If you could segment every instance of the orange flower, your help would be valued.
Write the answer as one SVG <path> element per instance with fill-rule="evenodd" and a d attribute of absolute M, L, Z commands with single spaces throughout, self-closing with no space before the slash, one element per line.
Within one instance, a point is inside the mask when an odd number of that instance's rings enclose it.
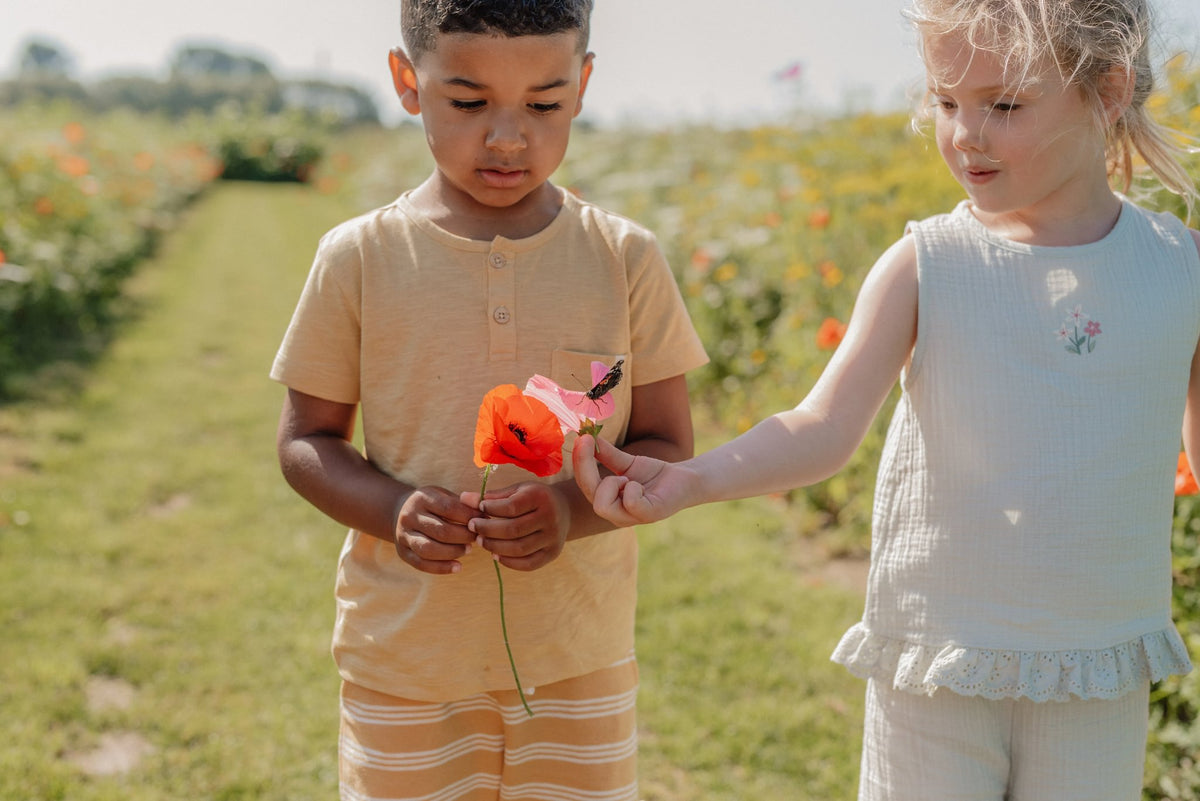
<path fill-rule="evenodd" d="M 542 477 L 553 475 L 562 468 L 564 438 L 558 418 L 542 401 L 524 395 L 516 385 L 506 384 L 494 388 L 485 395 L 478 416 L 474 445 L 476 465 L 482 467 L 500 464 L 513 464 Z"/>
<path fill-rule="evenodd" d="M 844 337 L 846 330 L 846 325 L 835 318 L 829 317 L 822 322 L 818 330 L 816 338 L 818 347 L 823 350 L 831 350 L 837 347 Z"/>
<path fill-rule="evenodd" d="M 33 207 L 36 214 L 43 216 L 49 216 L 53 214 L 55 209 L 53 201 L 49 197 L 42 196 L 35 201 Z"/>
<path fill-rule="evenodd" d="M 810 227 L 819 230 L 826 228 L 829 224 L 831 220 L 831 213 L 827 208 L 821 207 L 813 210 L 810 214 L 808 221 Z"/>
<path fill-rule="evenodd" d="M 63 127 L 63 136 L 70 144 L 80 144 L 86 137 L 86 131 L 83 125 L 78 122 L 74 121 L 66 123 Z"/>
<path fill-rule="evenodd" d="M 58 164 L 60 170 L 64 173 L 75 178 L 80 178 L 90 173 L 90 165 L 87 159 L 81 156 L 67 155 L 60 158 Z"/>
<path fill-rule="evenodd" d="M 1181 452 L 1178 458 L 1176 475 L 1175 480 L 1175 495 L 1188 495 L 1200 493 L 1200 486 L 1198 486 L 1197 481 L 1191 470 L 1186 453 Z"/>

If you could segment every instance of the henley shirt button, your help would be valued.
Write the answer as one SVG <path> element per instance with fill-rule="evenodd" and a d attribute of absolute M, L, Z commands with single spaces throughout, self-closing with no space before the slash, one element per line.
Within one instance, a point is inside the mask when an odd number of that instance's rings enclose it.
<path fill-rule="evenodd" d="M 498 306 L 493 313 L 493 319 L 500 324 L 505 324 L 509 322 L 511 318 L 509 310 L 504 306 Z"/>
<path fill-rule="evenodd" d="M 506 266 L 507 262 L 506 258 L 501 253 L 494 253 L 490 255 L 490 262 L 493 267 L 498 269 Z"/>

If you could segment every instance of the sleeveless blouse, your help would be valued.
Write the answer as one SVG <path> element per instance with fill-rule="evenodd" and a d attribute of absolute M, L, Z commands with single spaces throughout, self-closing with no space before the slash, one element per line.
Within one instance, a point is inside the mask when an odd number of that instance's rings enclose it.
<path fill-rule="evenodd" d="M 874 499 L 871 565 L 863 619 L 845 634 L 832 657 L 855 673 L 919 694 L 940 688 L 994 699 L 1027 697 L 1037 701 L 1117 697 L 1143 682 L 1191 670 L 1187 650 L 1171 619 L 1173 487 L 1190 366 L 1200 332 L 1200 256 L 1185 226 L 1171 214 L 1149 212 L 1123 199 L 1118 222 L 1103 240 L 1075 247 L 1032 246 L 1002 239 L 983 227 L 964 200 L 953 212 L 910 224 L 918 259 L 918 329 L 912 360 L 901 376 L 902 393 L 888 431 Z"/>

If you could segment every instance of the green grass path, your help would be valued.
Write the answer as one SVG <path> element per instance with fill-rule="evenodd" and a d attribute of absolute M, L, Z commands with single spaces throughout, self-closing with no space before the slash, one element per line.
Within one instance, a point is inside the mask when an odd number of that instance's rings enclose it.
<path fill-rule="evenodd" d="M 220 185 L 203 198 L 129 286 L 139 309 L 76 394 L 0 408 L 0 770 L 0 800 L 327 799 L 336 796 L 336 676 L 328 652 L 333 574 L 342 532 L 292 494 L 277 473 L 272 439 L 283 390 L 265 376 L 322 231 L 354 212 L 344 200 L 295 186 Z M 793 563 L 793 540 L 768 502 L 747 502 L 691 512 L 643 531 L 639 642 L 643 688 L 641 698 L 643 796 L 649 801 L 696 799 L 839 799 L 854 797 L 862 685 L 828 662 L 828 652 L 862 605 L 855 593 L 803 583 Z M 123 754 L 141 756 L 132 768 L 109 775 L 86 775 Z"/>

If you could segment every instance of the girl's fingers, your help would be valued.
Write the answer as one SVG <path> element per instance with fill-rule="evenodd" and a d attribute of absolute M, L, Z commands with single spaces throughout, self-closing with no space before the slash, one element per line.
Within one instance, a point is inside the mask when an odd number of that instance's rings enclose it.
<path fill-rule="evenodd" d="M 592 440 L 596 443 L 594 451 L 596 460 L 615 474 L 621 475 L 628 471 L 635 461 L 635 456 L 627 453 L 618 448 L 605 439 Z"/>
<path fill-rule="evenodd" d="M 590 501 L 594 501 L 596 488 L 600 482 L 599 467 L 595 457 L 596 441 L 591 435 L 581 435 L 576 440 L 573 446 L 572 455 L 573 468 L 576 482 L 586 498 Z"/>

